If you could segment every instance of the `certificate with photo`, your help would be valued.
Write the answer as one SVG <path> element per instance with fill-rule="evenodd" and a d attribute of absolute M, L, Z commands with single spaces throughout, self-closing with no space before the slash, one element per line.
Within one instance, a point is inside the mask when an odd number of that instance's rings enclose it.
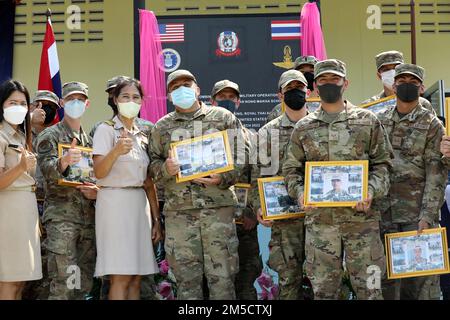
<path fill-rule="evenodd" d="M 304 205 L 308 206 L 323 207 L 353 207 L 359 202 L 365 200 L 368 194 L 368 160 L 360 161 L 335 161 L 313 162 L 306 162 L 305 173 Z"/>
<path fill-rule="evenodd" d="M 81 185 L 85 183 L 90 183 L 95 184 L 96 180 L 93 168 L 93 152 L 92 148 L 88 148 L 77 146 L 74 148 L 81 151 L 81 160 L 76 164 L 72 165 L 68 167 L 68 175 L 58 180 L 58 185 L 72 186 L 76 186 Z M 61 157 L 67 154 L 70 148 L 71 150 L 71 145 L 65 144 L 58 144 L 58 157 Z"/>
<path fill-rule="evenodd" d="M 235 223 L 238 224 L 243 224 L 243 210 L 247 207 L 248 201 L 248 194 L 251 186 L 252 185 L 243 183 L 239 183 L 234 186 L 235 193 L 238 201 L 238 203 L 235 218 Z"/>
<path fill-rule="evenodd" d="M 296 201 L 289 196 L 285 184 L 283 177 L 273 177 L 269 178 L 258 178 L 258 185 L 262 211 L 264 220 L 277 220 L 282 219 L 303 217 L 306 215 L 300 209 Z"/>
<path fill-rule="evenodd" d="M 391 106 L 394 106 L 396 103 L 396 97 L 397 96 L 394 95 L 387 97 L 359 106 L 362 108 L 365 108 L 375 113 L 376 114 L 386 109 Z"/>
<path fill-rule="evenodd" d="M 320 98 L 307 98 L 306 101 L 306 106 L 309 113 L 311 113 L 317 110 L 320 106 Z"/>
<path fill-rule="evenodd" d="M 176 177 L 177 183 L 189 181 L 198 178 L 206 177 L 212 174 L 222 173 L 233 170 L 234 167 L 227 131 L 222 131 L 204 135 L 191 139 L 182 140 L 171 144 L 171 148 L 173 155 L 180 165 L 180 171 Z"/>
<path fill-rule="evenodd" d="M 413 277 L 450 273 L 448 254 L 448 248 L 445 228 L 425 229 L 419 236 L 417 231 L 394 233 L 385 235 L 387 268 L 387 274 L 389 279 L 393 279 Z"/>

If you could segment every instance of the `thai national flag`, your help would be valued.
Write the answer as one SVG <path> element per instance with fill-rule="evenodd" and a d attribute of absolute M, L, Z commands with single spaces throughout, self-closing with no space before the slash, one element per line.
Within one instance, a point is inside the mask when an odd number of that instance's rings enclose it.
<path fill-rule="evenodd" d="M 62 88 L 61 83 L 59 62 L 56 43 L 54 35 L 50 17 L 49 17 L 47 21 L 46 31 L 44 39 L 43 44 L 40 67 L 38 90 L 48 90 L 54 92 L 57 96 L 61 98 L 62 94 Z M 63 108 L 60 108 L 56 117 L 53 123 L 56 123 L 63 119 L 64 115 Z"/>
<path fill-rule="evenodd" d="M 297 40 L 301 38 L 300 21 L 298 20 L 283 20 L 279 21 L 271 21 L 271 32 L 272 40 Z"/>

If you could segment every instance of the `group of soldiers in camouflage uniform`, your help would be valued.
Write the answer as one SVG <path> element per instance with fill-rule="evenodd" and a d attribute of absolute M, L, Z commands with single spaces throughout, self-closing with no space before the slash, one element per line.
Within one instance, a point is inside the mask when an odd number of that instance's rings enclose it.
<path fill-rule="evenodd" d="M 169 74 L 167 81 L 168 98 L 176 108 L 155 124 L 139 119 L 135 122 L 149 137 L 148 152 L 151 160 L 149 172 L 164 197 L 163 213 L 165 220 L 165 254 L 177 281 L 178 299 L 256 299 L 255 280 L 262 270 L 257 234 L 258 223 L 271 228 L 270 253 L 268 264 L 279 276 L 279 299 L 304 299 L 303 280 L 305 274 L 311 283 L 315 299 L 339 299 L 342 288 L 343 271 L 347 272 L 358 299 L 439 299 L 439 277 L 431 276 L 388 281 L 385 274 L 384 233 L 428 229 L 438 225 L 439 211 L 443 202 L 450 148 L 450 138 L 444 136 L 444 128 L 430 104 L 419 95 L 423 93 L 424 69 L 416 65 L 405 64 L 401 52 L 389 51 L 376 56 L 377 74 L 384 87 L 383 92 L 364 103 L 396 94 L 396 103 L 377 114 L 354 105 L 343 97 L 349 85 L 345 63 L 334 59 L 319 61 L 313 56 L 298 57 L 293 69 L 282 73 L 278 83 L 278 95 L 281 102 L 270 114 L 268 121 L 256 134 L 245 128 L 234 114 L 240 103 L 240 90 L 237 84 L 228 80 L 217 81 L 211 93 L 211 107 L 199 101 L 200 89 L 195 75 L 184 69 Z M 89 185 L 79 188 L 61 186 L 56 182 L 64 176 L 57 146 L 61 143 L 92 147 L 92 135 L 86 134 L 78 120 L 69 117 L 52 126 L 54 111 L 41 105 L 53 104 L 55 111 L 61 104 L 52 92 L 39 91 L 34 100 L 38 106 L 34 123 L 39 123 L 37 114 L 46 119 L 36 126 L 35 144 L 41 176 L 37 179 L 44 198 L 42 223 L 46 231 L 44 246 L 47 252 L 48 279 L 50 299 L 83 299 L 92 287 L 95 258 L 94 219 L 96 188 Z M 354 207 L 326 208 L 303 207 L 305 161 L 346 161 L 369 160 L 368 197 Z M 234 170 L 179 183 L 175 180 L 181 168 L 170 147 L 173 142 L 218 131 L 232 132 L 233 147 L 243 142 L 244 155 L 232 147 L 235 162 Z M 258 190 L 257 178 L 284 176 L 289 196 L 297 201 L 305 212 L 304 217 L 273 221 L 264 221 Z M 88 103 L 88 87 L 79 81 L 64 84 L 61 107 L 75 97 Z M 235 183 L 247 183 L 251 185 L 247 207 L 241 211 L 243 221 L 236 225 L 237 200 L 234 190 Z M 67 284 L 71 264 L 81 268 L 81 289 L 70 288 Z M 376 265 L 382 277 L 382 288 L 367 285 L 370 275 L 368 268 Z M 314 111 L 308 108 L 308 98 L 320 98 L 321 107 Z M 126 77 L 117 77 L 108 81 L 107 93 Z M 110 96 L 108 102 L 116 116 L 117 108 Z M 152 287 L 152 280 L 148 280 L 148 288 Z M 107 289 L 105 278 L 102 285 Z"/>

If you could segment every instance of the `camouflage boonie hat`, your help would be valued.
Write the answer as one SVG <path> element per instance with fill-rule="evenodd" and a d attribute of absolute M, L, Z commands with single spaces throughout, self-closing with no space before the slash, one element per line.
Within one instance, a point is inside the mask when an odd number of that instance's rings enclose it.
<path fill-rule="evenodd" d="M 296 70 L 288 70 L 281 75 L 278 83 L 278 87 L 280 91 L 286 87 L 287 85 L 293 81 L 298 81 L 302 83 L 306 86 L 308 85 L 307 81 L 303 74 L 300 71 Z"/>
<path fill-rule="evenodd" d="M 105 92 L 108 92 L 118 86 L 121 82 L 126 80 L 131 79 L 130 77 L 121 75 L 123 76 L 117 76 L 112 78 L 107 81 L 106 89 Z"/>
<path fill-rule="evenodd" d="M 296 70 L 302 66 L 303 65 L 310 65 L 314 66 L 319 62 L 317 58 L 313 56 L 301 56 L 297 58 L 294 63 L 294 69 L 296 69 Z"/>
<path fill-rule="evenodd" d="M 383 52 L 379 54 L 375 57 L 377 69 L 378 71 L 382 66 L 390 64 L 400 64 L 404 63 L 403 53 L 402 53 L 398 51 L 386 51 L 388 52 Z"/>
<path fill-rule="evenodd" d="M 335 59 L 327 59 L 329 60 L 324 60 L 319 62 L 315 65 L 314 72 L 314 79 L 318 78 L 321 75 L 327 73 L 332 73 L 342 77 L 346 77 L 346 67 L 345 63 L 339 60 Z"/>
<path fill-rule="evenodd" d="M 48 101 L 53 103 L 59 106 L 59 97 L 54 93 L 50 91 L 46 90 L 39 90 L 35 93 L 35 97 L 33 99 L 33 103 L 37 102 L 38 101 Z"/>
<path fill-rule="evenodd" d="M 177 70 L 169 74 L 167 80 L 167 90 L 169 87 L 170 83 L 179 78 L 184 77 L 188 78 L 192 80 L 196 83 L 197 83 L 197 81 L 193 74 L 187 70 L 179 69 L 181 70 Z"/>
<path fill-rule="evenodd" d="M 216 82 L 213 88 L 211 93 L 211 97 L 213 98 L 221 91 L 227 88 L 229 88 L 235 90 L 239 98 L 240 92 L 239 85 L 229 80 L 223 80 L 221 81 Z"/>
<path fill-rule="evenodd" d="M 81 82 L 68 82 L 63 85 L 62 90 L 62 98 L 64 99 L 68 96 L 72 94 L 76 94 L 76 93 L 85 95 L 88 99 L 88 86 L 85 84 Z"/>
<path fill-rule="evenodd" d="M 425 73 L 425 69 L 417 65 L 411 64 L 401 64 L 395 67 L 395 78 L 403 74 L 408 74 L 412 75 L 416 77 L 422 82 L 424 81 Z"/>

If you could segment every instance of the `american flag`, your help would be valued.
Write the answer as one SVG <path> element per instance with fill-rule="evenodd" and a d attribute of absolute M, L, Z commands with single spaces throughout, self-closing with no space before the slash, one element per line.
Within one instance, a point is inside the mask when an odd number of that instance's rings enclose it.
<path fill-rule="evenodd" d="M 184 42 L 184 24 L 159 24 L 160 41 L 163 42 Z"/>

